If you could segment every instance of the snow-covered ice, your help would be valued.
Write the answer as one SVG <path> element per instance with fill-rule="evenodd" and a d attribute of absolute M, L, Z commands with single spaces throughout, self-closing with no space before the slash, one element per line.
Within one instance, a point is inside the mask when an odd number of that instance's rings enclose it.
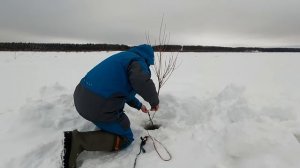
<path fill-rule="evenodd" d="M 158 130 L 149 131 L 152 135 L 163 143 L 171 153 L 173 157 L 171 161 L 167 162 L 160 160 L 150 142 L 145 146 L 147 152 L 139 157 L 137 167 L 150 168 L 154 167 L 175 168 L 187 167 L 192 168 L 300 168 L 300 121 L 299 116 L 300 88 L 300 53 L 180 53 L 179 58 L 180 65 L 171 78 L 162 89 L 160 97 L 160 109 L 155 118 L 155 122 L 162 125 Z M 79 116 L 74 108 L 72 96 L 74 88 L 86 72 L 99 62 L 115 52 L 64 53 L 51 52 L 47 53 L 35 52 L 0 52 L 0 74 L 1 78 L 0 97 L 0 167 L 7 168 L 31 167 L 48 168 L 59 167 L 63 131 L 77 129 L 81 131 L 95 130 L 95 126 Z M 140 136 L 148 135 L 143 126 L 147 121 L 147 115 L 126 106 L 125 110 L 131 121 L 131 125 L 136 140 L 130 147 L 117 153 L 97 152 L 85 152 L 78 158 L 80 168 L 97 167 L 106 168 L 133 167 L 134 159 L 139 150 Z"/>

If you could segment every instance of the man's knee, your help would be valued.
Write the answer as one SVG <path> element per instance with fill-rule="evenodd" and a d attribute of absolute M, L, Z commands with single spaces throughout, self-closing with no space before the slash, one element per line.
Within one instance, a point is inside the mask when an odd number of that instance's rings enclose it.
<path fill-rule="evenodd" d="M 97 122 L 99 123 L 95 123 L 96 126 L 102 130 L 108 132 L 112 133 L 120 137 L 122 141 L 122 146 L 121 144 L 120 148 L 125 148 L 131 144 L 134 140 L 132 130 L 131 131 L 130 127 L 126 129 L 125 130 L 121 124 L 117 122 L 109 123 Z"/>

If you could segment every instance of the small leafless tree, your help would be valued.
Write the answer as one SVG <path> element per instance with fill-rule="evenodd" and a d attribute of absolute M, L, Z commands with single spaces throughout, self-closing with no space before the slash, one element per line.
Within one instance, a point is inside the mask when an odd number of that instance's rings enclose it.
<path fill-rule="evenodd" d="M 159 31 L 158 40 L 158 45 L 155 40 L 155 43 L 154 41 L 155 55 L 155 60 L 154 69 L 153 67 L 158 82 L 158 86 L 157 91 L 159 96 L 161 89 L 171 76 L 178 65 L 177 63 L 178 59 L 178 56 L 179 52 L 173 53 L 175 52 L 166 52 L 167 46 L 169 44 L 170 38 L 170 33 L 166 33 L 166 25 L 164 22 L 164 17 L 162 17 L 162 18 Z M 150 37 L 149 33 L 146 33 L 146 37 L 147 43 L 151 45 Z M 152 121 L 155 115 L 155 112 L 152 117 L 153 118 L 151 118 L 149 113 L 148 113 L 150 121 L 151 122 L 153 127 L 153 121 Z"/>

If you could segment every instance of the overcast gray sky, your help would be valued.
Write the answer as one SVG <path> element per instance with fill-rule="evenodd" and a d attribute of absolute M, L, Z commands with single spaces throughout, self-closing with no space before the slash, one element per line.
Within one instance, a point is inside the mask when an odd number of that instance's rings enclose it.
<path fill-rule="evenodd" d="M 295 46 L 300 47 L 300 0 L 0 0 L 0 42 L 55 42 L 78 43 L 115 43 L 133 45 L 146 42 L 145 32 L 149 32 L 153 44 L 156 38 L 157 40 L 161 19 L 164 15 L 167 30 L 170 34 L 170 44 L 199 45 L 247 46 Z"/>

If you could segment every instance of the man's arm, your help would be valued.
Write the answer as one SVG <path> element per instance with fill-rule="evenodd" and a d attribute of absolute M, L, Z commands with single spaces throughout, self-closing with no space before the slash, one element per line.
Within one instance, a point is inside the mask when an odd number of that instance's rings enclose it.
<path fill-rule="evenodd" d="M 157 94 L 155 86 L 152 80 L 151 79 L 151 74 L 148 67 L 145 62 L 141 61 L 134 61 L 129 65 L 128 69 L 128 73 L 130 82 L 133 88 L 137 94 L 138 94 L 153 107 L 154 107 L 158 106 L 159 102 L 158 94 Z"/>
<path fill-rule="evenodd" d="M 131 96 L 126 102 L 128 105 L 132 107 L 138 109 L 136 110 L 140 110 L 142 106 L 142 104 L 135 96 Z"/>

